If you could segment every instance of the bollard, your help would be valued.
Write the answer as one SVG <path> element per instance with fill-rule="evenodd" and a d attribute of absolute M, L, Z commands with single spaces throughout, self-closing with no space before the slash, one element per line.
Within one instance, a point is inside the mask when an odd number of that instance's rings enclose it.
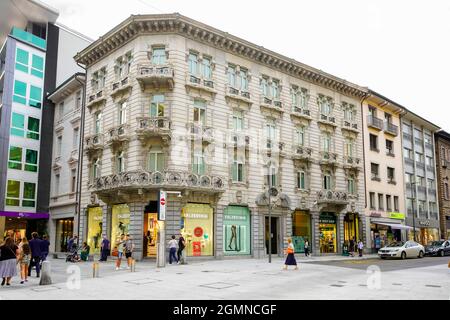
<path fill-rule="evenodd" d="M 51 275 L 51 265 L 50 261 L 44 261 L 43 260 L 41 269 L 40 280 L 39 285 L 50 285 L 52 284 Z"/>
<path fill-rule="evenodd" d="M 135 269 L 136 264 L 136 260 L 134 259 L 132 259 L 131 262 L 130 272 L 136 272 Z"/>
<path fill-rule="evenodd" d="M 98 278 L 99 276 L 99 264 L 98 262 L 94 262 L 93 265 L 93 278 Z"/>
<path fill-rule="evenodd" d="M 450 268 L 450 259 L 448 263 L 448 268 Z"/>

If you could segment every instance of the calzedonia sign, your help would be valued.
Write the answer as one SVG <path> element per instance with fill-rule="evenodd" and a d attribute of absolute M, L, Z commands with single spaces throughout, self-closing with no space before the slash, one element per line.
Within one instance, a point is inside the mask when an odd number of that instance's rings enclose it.
<path fill-rule="evenodd" d="M 389 215 L 390 218 L 393 219 L 403 220 L 405 219 L 405 215 L 403 213 L 395 212 L 390 212 Z"/>

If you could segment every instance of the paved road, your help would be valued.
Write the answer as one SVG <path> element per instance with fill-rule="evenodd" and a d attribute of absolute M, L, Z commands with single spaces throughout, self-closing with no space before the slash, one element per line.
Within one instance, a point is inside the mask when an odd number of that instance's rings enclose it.
<path fill-rule="evenodd" d="M 355 260 L 333 261 L 313 261 L 309 263 L 337 267 L 357 269 L 364 270 L 371 265 L 375 265 L 379 267 L 381 271 L 392 271 L 416 268 L 420 268 L 438 265 L 442 264 L 446 264 L 450 261 L 450 257 L 426 257 L 422 259 L 408 259 L 404 260 L 398 259 L 389 259 L 383 260 L 379 258 L 373 258 L 369 259 L 359 260 L 356 257 Z"/>

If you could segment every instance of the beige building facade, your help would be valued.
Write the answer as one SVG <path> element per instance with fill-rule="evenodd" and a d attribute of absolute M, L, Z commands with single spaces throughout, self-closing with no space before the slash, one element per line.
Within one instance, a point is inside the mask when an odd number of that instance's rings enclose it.
<path fill-rule="evenodd" d="M 380 248 L 394 240 L 405 240 L 407 227 L 405 225 L 405 193 L 403 177 L 402 139 L 400 129 L 401 117 L 405 112 L 404 108 L 375 92 L 370 90 L 362 106 L 362 114 L 364 134 L 364 144 L 366 193 L 365 214 L 367 225 L 367 243 L 372 252 L 376 252 Z"/>
<path fill-rule="evenodd" d="M 75 223 L 81 239 L 89 241 L 100 234 L 108 235 L 114 247 L 122 234 L 129 234 L 135 238 L 137 259 L 155 256 L 160 228 L 165 228 L 166 240 L 172 235 L 182 235 L 187 239 L 187 256 L 200 257 L 252 256 L 259 258 L 268 255 L 268 244 L 271 240 L 273 254 L 282 256 L 288 237 L 293 238 L 297 253 L 303 252 L 305 239 L 309 241 L 313 254 L 341 254 L 352 237 L 361 238 L 365 243 L 368 227 L 364 209 L 365 195 L 361 101 L 368 90 L 178 14 L 130 17 L 76 56 L 76 61 L 86 66 L 87 76 L 85 130 L 82 174 L 81 215 Z M 158 221 L 159 190 L 168 191 L 165 222 Z M 268 219 L 268 190 L 275 186 L 279 195 L 270 198 L 272 220 Z M 273 230 L 270 238 L 269 224 Z"/>

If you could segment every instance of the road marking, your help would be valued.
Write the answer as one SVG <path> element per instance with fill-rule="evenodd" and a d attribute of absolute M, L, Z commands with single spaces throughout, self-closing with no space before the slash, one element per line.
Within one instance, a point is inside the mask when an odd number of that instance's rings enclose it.
<path fill-rule="evenodd" d="M 125 282 L 137 285 L 143 285 L 158 282 L 163 281 L 158 279 L 152 279 L 148 278 L 146 279 L 142 279 L 126 281 Z"/>
<path fill-rule="evenodd" d="M 426 284 L 428 285 L 424 285 L 427 287 L 440 288 L 442 287 L 439 285 L 432 285 Z"/>
<path fill-rule="evenodd" d="M 213 283 L 200 285 L 200 287 L 202 287 L 214 289 L 218 289 L 219 290 L 234 287 L 240 285 L 234 284 L 220 282 L 216 282 L 218 283 Z"/>

